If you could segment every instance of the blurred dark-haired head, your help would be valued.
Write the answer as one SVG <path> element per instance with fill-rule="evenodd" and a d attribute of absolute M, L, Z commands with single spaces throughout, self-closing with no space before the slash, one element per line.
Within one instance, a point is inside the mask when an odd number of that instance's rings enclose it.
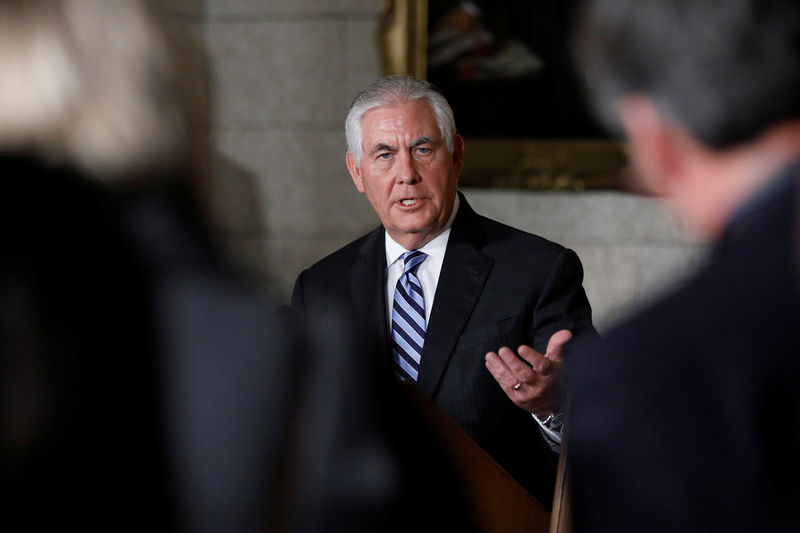
<path fill-rule="evenodd" d="M 724 0 L 709 2 L 686 0 L 592 0 L 584 2 L 576 28 L 575 49 L 578 64 L 598 114 L 610 128 L 620 131 L 616 107 L 622 94 L 641 94 L 652 100 L 662 113 L 684 127 L 698 139 L 711 147 L 726 148 L 754 138 L 770 125 L 782 120 L 800 117 L 800 3 L 792 0 Z"/>

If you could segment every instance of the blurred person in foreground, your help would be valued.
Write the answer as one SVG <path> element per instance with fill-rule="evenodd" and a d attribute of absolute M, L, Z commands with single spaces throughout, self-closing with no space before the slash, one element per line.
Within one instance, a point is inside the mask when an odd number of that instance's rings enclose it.
<path fill-rule="evenodd" d="M 694 234 L 712 244 L 706 262 L 685 281 L 610 331 L 596 351 L 576 357 L 568 371 L 573 383 L 572 411 L 569 416 L 570 478 L 575 533 L 595 531 L 800 531 L 800 332 L 797 243 L 800 140 L 800 3 L 792 0 L 726 0 L 715 2 L 676 0 L 597 0 L 586 2 L 577 28 L 576 52 L 600 115 L 625 133 L 631 159 L 645 188 L 663 199 Z"/>
<path fill-rule="evenodd" d="M 139 2 L 128 0 L 3 1 L 0 5 L 0 170 L 4 185 L 0 201 L 0 367 L 2 419 L 2 472 L 5 522 L 33 530 L 53 525 L 91 530 L 129 530 L 254 531 L 262 528 L 277 463 L 269 460 L 279 447 L 285 411 L 273 408 L 287 396 L 282 377 L 288 372 L 287 335 L 281 335 L 268 302 L 235 275 L 213 245 L 199 208 L 194 146 L 199 109 L 188 109 L 193 98 L 181 90 L 188 74 L 179 68 L 168 39 Z"/>
<path fill-rule="evenodd" d="M 377 389 L 371 365 L 357 365 L 360 354 L 342 326 L 333 333 L 286 322 L 273 303 L 227 263 L 212 237 L 204 217 L 200 165 L 207 144 L 204 109 L 194 104 L 204 76 L 188 67 L 199 64 L 187 42 L 158 26 L 143 4 L 133 0 L 1 0 L 0 5 L 0 170 L 4 186 L 0 201 L 0 402 L 2 429 L 0 450 L 5 522 L 33 530 L 51 526 L 110 531 L 396 531 L 410 527 L 415 515 L 404 512 L 413 497 L 424 496 L 417 510 L 426 515 L 434 505 L 447 511 L 448 523 L 468 531 L 468 524 L 437 447 L 422 437 L 401 451 L 395 433 L 408 427 L 402 422 L 385 429 L 387 419 L 415 424 L 388 393 Z M 328 368 L 312 362 L 334 365 L 331 373 L 355 366 L 357 370 L 332 385 L 326 378 Z M 441 531 L 444 520 L 431 524 Z"/>
<path fill-rule="evenodd" d="M 410 383 L 432 400 L 521 485 L 548 509 L 551 505 L 560 443 L 564 387 L 561 378 L 562 357 L 569 339 L 596 335 L 591 319 L 591 309 L 582 286 L 583 270 L 576 253 L 558 244 L 478 215 L 457 188 L 464 149 L 451 109 L 442 93 L 429 82 L 403 76 L 385 76 L 367 87 L 355 97 L 345 120 L 347 143 L 346 164 L 357 190 L 365 195 L 382 223 L 374 230 L 311 266 L 297 277 L 291 307 L 309 321 L 322 324 L 344 315 L 357 327 L 358 336 L 378 363 L 391 371 L 397 380 Z"/>

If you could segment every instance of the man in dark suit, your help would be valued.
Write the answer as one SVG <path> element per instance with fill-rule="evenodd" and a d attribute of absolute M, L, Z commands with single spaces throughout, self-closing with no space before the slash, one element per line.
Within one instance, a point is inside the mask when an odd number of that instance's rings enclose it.
<path fill-rule="evenodd" d="M 367 196 L 383 225 L 299 274 L 292 300 L 293 309 L 319 322 L 342 312 L 359 326 L 362 338 L 376 356 L 391 365 L 399 379 L 414 382 L 545 506 L 551 503 L 560 437 L 561 371 L 563 346 L 573 336 L 594 335 L 589 304 L 582 287 L 582 269 L 577 255 L 562 246 L 477 215 L 457 188 L 464 142 L 456 133 L 452 112 L 440 91 L 425 81 L 389 75 L 362 91 L 352 103 L 346 122 L 348 144 L 347 165 L 357 189 Z"/>
<path fill-rule="evenodd" d="M 798 349 L 800 326 L 797 243 L 800 166 L 800 4 L 785 0 L 735 0 L 703 3 L 684 0 L 598 0 L 588 4 L 578 32 L 577 50 L 599 109 L 614 122 L 618 116 L 629 143 L 632 160 L 646 189 L 662 195 L 695 234 L 711 242 L 709 257 L 696 273 L 609 333 L 598 350 L 574 355 L 567 370 L 572 386 L 569 438 L 573 520 L 575 532 L 800 531 L 800 359 Z"/>

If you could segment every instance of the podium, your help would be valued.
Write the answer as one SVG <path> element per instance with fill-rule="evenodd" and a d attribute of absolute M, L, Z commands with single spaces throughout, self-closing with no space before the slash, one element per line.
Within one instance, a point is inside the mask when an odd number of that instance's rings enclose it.
<path fill-rule="evenodd" d="M 447 415 L 414 385 L 402 385 L 402 389 L 449 457 L 463 483 L 468 503 L 473 512 L 473 519 L 478 533 L 566 533 L 568 529 L 568 511 L 566 507 L 566 482 L 564 472 L 565 453 L 560 456 L 552 519 L 551 513 L 529 493 L 489 455 L 481 448 Z"/>

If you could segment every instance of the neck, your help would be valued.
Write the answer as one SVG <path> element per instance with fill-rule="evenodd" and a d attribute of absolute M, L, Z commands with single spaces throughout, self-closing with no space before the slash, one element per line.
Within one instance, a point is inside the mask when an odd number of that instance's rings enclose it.
<path fill-rule="evenodd" d="M 700 148 L 690 166 L 688 187 L 675 198 L 676 203 L 680 203 L 679 210 L 683 211 L 693 230 L 703 238 L 713 239 L 719 236 L 736 210 L 779 172 L 781 168 L 800 158 L 800 120 L 773 126 L 761 136 L 748 144 L 721 151 Z"/>
<path fill-rule="evenodd" d="M 445 227 L 437 231 L 415 233 L 404 233 L 397 235 L 393 232 L 388 232 L 391 238 L 406 250 L 417 250 L 423 247 L 444 231 Z"/>

